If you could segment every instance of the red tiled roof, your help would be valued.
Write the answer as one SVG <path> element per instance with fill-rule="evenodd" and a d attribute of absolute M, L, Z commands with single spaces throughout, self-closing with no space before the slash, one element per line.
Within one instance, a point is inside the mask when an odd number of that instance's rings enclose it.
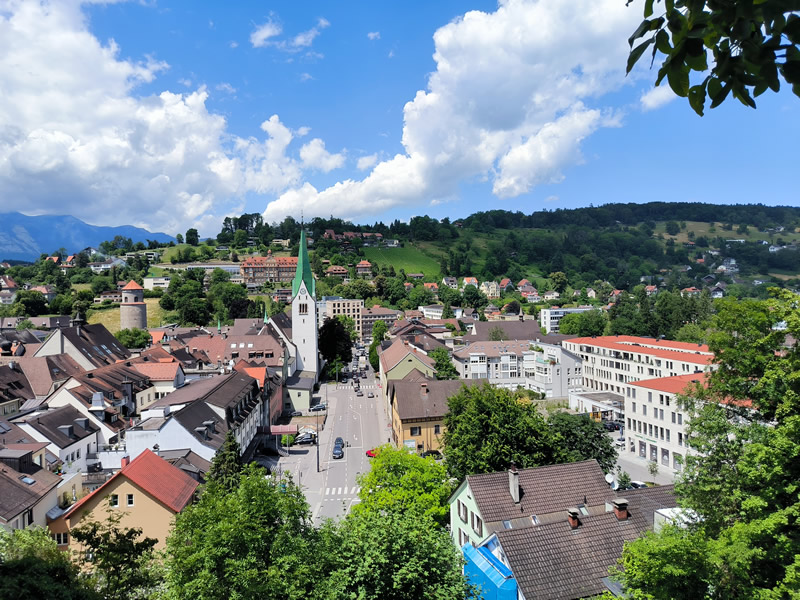
<path fill-rule="evenodd" d="M 124 290 L 141 290 L 144 288 L 137 283 L 133 280 L 131 280 L 121 289 Z"/>
<path fill-rule="evenodd" d="M 80 500 L 69 509 L 69 513 L 73 513 L 96 494 L 100 494 L 112 481 L 119 477 L 125 477 L 144 491 L 152 496 L 176 513 L 181 511 L 190 501 L 199 483 L 193 479 L 179 468 L 175 467 L 146 448 L 137 458 L 119 471 L 95 491 Z"/>
<path fill-rule="evenodd" d="M 657 340 L 650 337 L 622 336 L 603 336 L 594 338 L 590 337 L 576 338 L 568 340 L 568 344 L 584 345 L 600 347 L 616 350 L 622 352 L 634 352 L 668 359 L 707 365 L 713 361 L 713 356 L 706 345 L 686 343 L 667 340 Z"/>
<path fill-rule="evenodd" d="M 416 350 L 416 348 L 409 346 L 404 340 L 397 338 L 392 345 L 381 352 L 380 356 L 380 360 L 383 364 L 384 372 L 388 372 L 401 362 L 407 356 L 412 355 L 424 364 L 433 369 L 435 365 L 435 361 L 427 355 Z"/>
<path fill-rule="evenodd" d="M 161 362 L 160 359 L 158 363 L 148 362 L 149 363 L 139 362 L 133 363 L 133 367 L 152 381 L 174 381 L 177 375 L 178 370 L 180 366 L 178 362 Z"/>
<path fill-rule="evenodd" d="M 154 330 L 150 330 L 149 332 L 151 336 L 153 344 L 156 344 L 162 341 L 165 335 L 165 331 Z"/>
<path fill-rule="evenodd" d="M 682 394 L 690 390 L 694 382 L 699 382 L 706 386 L 707 373 L 694 373 L 675 376 L 644 380 L 633 382 L 630 384 L 640 387 L 673 394 Z"/>
<path fill-rule="evenodd" d="M 357 265 L 357 267 L 371 267 L 371 263 L 369 261 L 365 260 L 361 260 Z"/>

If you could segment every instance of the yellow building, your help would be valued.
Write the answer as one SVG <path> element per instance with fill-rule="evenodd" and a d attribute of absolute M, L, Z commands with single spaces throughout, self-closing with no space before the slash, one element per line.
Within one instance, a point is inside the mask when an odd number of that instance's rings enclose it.
<path fill-rule="evenodd" d="M 85 519 L 102 522 L 111 514 L 118 513 L 122 515 L 120 527 L 141 527 L 143 536 L 158 539 L 157 548 L 163 548 L 170 532 L 175 515 L 183 510 L 192 500 L 199 483 L 178 468 L 172 465 L 149 450 L 145 451 L 134 460 L 127 464 L 102 486 L 70 507 L 68 511 L 47 525 L 61 550 L 70 551 L 78 548 L 68 533 Z"/>
<path fill-rule="evenodd" d="M 448 399 L 457 394 L 464 386 L 479 385 L 478 381 L 466 380 L 435 380 L 422 378 L 418 372 L 401 381 L 391 381 L 387 393 L 391 407 L 393 443 L 399 447 L 403 446 L 422 453 L 431 450 L 440 450 L 441 442 L 444 431 L 444 417 L 448 410 Z"/>

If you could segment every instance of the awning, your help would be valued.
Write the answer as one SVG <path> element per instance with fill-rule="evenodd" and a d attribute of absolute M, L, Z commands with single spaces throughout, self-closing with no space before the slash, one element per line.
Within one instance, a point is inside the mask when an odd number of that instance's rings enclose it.
<path fill-rule="evenodd" d="M 296 434 L 298 430 L 298 426 L 295 424 L 288 425 L 270 425 L 270 433 L 273 435 Z"/>

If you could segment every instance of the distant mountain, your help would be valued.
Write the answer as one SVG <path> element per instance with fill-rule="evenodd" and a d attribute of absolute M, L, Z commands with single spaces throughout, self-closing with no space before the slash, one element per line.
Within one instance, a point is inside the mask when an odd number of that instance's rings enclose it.
<path fill-rule="evenodd" d="M 50 253 L 63 247 L 70 253 L 80 251 L 89 246 L 96 247 L 103 241 L 109 241 L 118 235 L 131 238 L 133 242 L 152 240 L 163 242 L 175 241 L 173 237 L 163 233 L 153 233 L 141 228 L 130 226 L 119 226 L 115 227 L 90 225 L 72 216 L 28 216 L 15 212 L 0 214 L 0 260 L 17 260 L 34 261 L 43 253 Z"/>

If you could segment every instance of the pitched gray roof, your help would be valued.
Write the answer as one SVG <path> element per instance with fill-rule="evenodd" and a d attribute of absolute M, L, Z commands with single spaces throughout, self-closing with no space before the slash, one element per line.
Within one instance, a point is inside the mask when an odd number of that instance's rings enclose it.
<path fill-rule="evenodd" d="M 467 480 L 480 513 L 485 522 L 494 522 L 535 515 L 542 515 L 565 510 L 569 507 L 580 505 L 594 506 L 603 504 L 612 495 L 599 464 L 594 460 L 555 465 L 519 470 L 520 504 L 515 504 L 510 494 L 508 471 L 468 476 Z"/>
<path fill-rule="evenodd" d="M 479 321 L 474 323 L 474 334 L 465 336 L 464 340 L 468 342 L 481 341 L 489 341 L 493 329 L 500 328 L 509 340 L 515 340 L 536 341 L 558 345 L 565 339 L 571 339 L 578 336 L 543 334 L 540 328 L 538 321 L 532 320 L 518 321 L 520 320 L 510 320 L 506 321 L 487 321 L 483 322 Z"/>
<path fill-rule="evenodd" d="M 65 448 L 95 433 L 99 428 L 89 419 L 72 406 L 68 405 L 59 408 L 47 410 L 29 415 L 24 421 L 46 438 L 61 448 Z M 60 430 L 58 426 L 72 426 L 72 436 L 68 436 Z M 86 422 L 86 428 L 78 424 Z"/>
<path fill-rule="evenodd" d="M 396 409 L 401 420 L 427 418 L 441 418 L 448 412 L 448 399 L 457 394 L 464 387 L 478 384 L 480 380 L 442 380 L 410 381 L 405 379 L 392 381 L 390 385 L 390 390 Z"/>

